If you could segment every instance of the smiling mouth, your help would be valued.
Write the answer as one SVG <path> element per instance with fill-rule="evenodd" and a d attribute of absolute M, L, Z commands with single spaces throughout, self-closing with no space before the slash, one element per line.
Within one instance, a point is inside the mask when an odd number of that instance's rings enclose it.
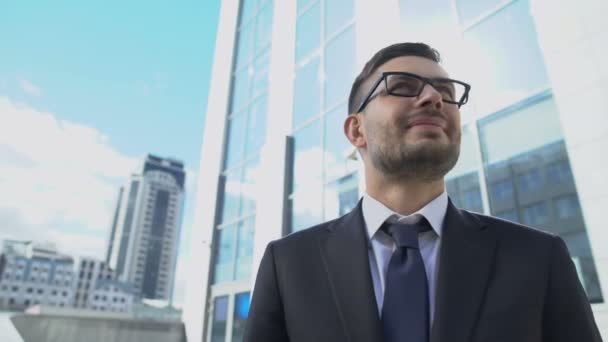
<path fill-rule="evenodd" d="M 407 126 L 409 128 L 419 127 L 424 128 L 443 129 L 443 125 L 437 122 L 429 120 L 422 120 L 420 121 L 414 122 Z"/>

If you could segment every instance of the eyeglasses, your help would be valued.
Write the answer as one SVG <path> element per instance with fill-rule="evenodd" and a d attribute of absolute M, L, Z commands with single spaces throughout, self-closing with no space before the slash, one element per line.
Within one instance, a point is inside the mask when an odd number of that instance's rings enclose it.
<path fill-rule="evenodd" d="M 441 94 L 442 102 L 458 105 L 459 108 L 467 102 L 469 93 L 471 86 L 461 81 L 445 78 L 426 78 L 412 73 L 404 72 L 383 72 L 381 76 L 370 89 L 370 91 L 360 105 L 357 112 L 361 112 L 367 104 L 372 99 L 372 95 L 378 86 L 384 81 L 386 93 L 390 95 L 404 97 L 416 97 L 421 94 L 426 84 L 430 85 Z"/>

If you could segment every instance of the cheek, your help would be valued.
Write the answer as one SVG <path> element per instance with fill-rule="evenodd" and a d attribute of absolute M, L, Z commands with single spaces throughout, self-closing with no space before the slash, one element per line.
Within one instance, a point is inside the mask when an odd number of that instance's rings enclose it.
<path fill-rule="evenodd" d="M 451 129 L 454 130 L 460 130 L 461 128 L 461 119 L 460 112 L 456 110 L 447 113 L 449 120 L 449 124 Z"/>

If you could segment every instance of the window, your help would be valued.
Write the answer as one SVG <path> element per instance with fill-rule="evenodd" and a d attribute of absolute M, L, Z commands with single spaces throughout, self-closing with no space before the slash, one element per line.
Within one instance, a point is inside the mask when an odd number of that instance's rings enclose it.
<path fill-rule="evenodd" d="M 354 26 L 350 26 L 347 30 L 341 33 L 327 44 L 325 54 L 325 73 L 324 100 L 324 108 L 327 109 L 345 99 L 349 96 L 350 87 L 355 76 L 355 33 Z M 335 3 L 329 7 L 336 6 L 336 3 L 343 2 L 352 2 L 347 0 L 330 0 L 325 3 Z"/>
<path fill-rule="evenodd" d="M 457 0 L 455 2 L 457 6 L 458 13 L 462 24 L 465 25 L 469 24 L 473 21 L 481 16 L 482 17 L 490 11 L 495 7 L 501 3 L 501 0 Z"/>
<path fill-rule="evenodd" d="M 300 125 L 310 118 L 316 115 L 320 112 L 320 90 L 321 86 L 320 81 L 320 62 L 318 56 L 300 66 L 296 70 L 296 75 L 294 87 L 294 95 L 293 124 L 295 128 Z"/>
<path fill-rule="evenodd" d="M 550 182 L 557 183 L 567 181 L 572 178 L 572 174 L 570 168 L 569 162 L 565 160 L 560 160 L 549 165 L 547 169 L 547 174 Z"/>
<path fill-rule="evenodd" d="M 299 60 L 309 54 L 320 45 L 321 32 L 320 31 L 320 2 L 318 2 L 297 18 L 296 29 L 296 52 L 295 50 L 296 60 Z"/>
<path fill-rule="evenodd" d="M 226 334 L 226 328 L 228 309 L 228 298 L 229 297 L 225 296 L 214 298 L 213 315 L 213 319 L 211 333 L 211 342 L 224 342 Z"/>
<path fill-rule="evenodd" d="M 224 282 L 233 280 L 235 248 L 236 238 L 236 225 L 231 225 L 220 229 L 219 228 L 217 233 L 218 237 L 218 241 L 216 244 L 216 252 L 214 272 L 214 283 Z"/>
<path fill-rule="evenodd" d="M 473 188 L 475 189 L 468 190 L 462 193 L 462 204 L 464 208 L 481 208 L 482 206 L 481 197 L 479 188 Z"/>
<path fill-rule="evenodd" d="M 524 192 L 532 192 L 537 190 L 543 186 L 543 180 L 539 170 L 538 169 L 534 169 L 529 171 L 518 176 L 518 187 L 519 191 Z"/>
<path fill-rule="evenodd" d="M 555 199 L 554 204 L 558 219 L 567 219 L 581 216 L 579 203 L 578 199 L 576 195 L 567 195 Z"/>
<path fill-rule="evenodd" d="M 493 112 L 533 94 L 547 87 L 549 82 L 538 41 L 533 19 L 530 13 L 528 0 L 518 0 L 511 3 L 464 32 L 465 46 L 462 47 L 467 50 L 467 54 L 471 59 L 470 64 L 476 66 L 470 80 L 472 84 L 483 84 L 483 87 L 478 87 L 475 94 L 475 101 L 478 108 L 482 112 Z M 533 125 L 527 127 L 539 127 Z"/>
<path fill-rule="evenodd" d="M 236 114 L 235 114 L 229 119 L 228 123 L 227 142 L 226 153 L 225 168 L 229 168 L 243 159 L 245 139 L 246 135 L 245 136 L 246 121 L 247 117 L 246 112 L 241 112 Z"/>
<path fill-rule="evenodd" d="M 238 234 L 236 264 L 236 274 L 235 276 L 236 280 L 249 280 L 251 277 L 251 269 L 253 260 L 252 258 L 253 254 L 254 232 L 255 218 L 251 218 L 240 222 L 238 229 Z"/>
<path fill-rule="evenodd" d="M 223 190 L 221 218 L 221 222 L 226 222 L 235 218 L 239 215 L 240 209 L 241 185 L 241 176 L 242 170 L 241 168 L 229 171 L 226 175 L 222 176 L 223 180 Z"/>
<path fill-rule="evenodd" d="M 265 140 L 267 119 L 266 121 L 268 104 L 267 103 L 268 99 L 267 95 L 262 95 L 255 100 L 251 105 L 249 109 L 248 126 L 246 131 L 245 156 L 251 156 L 259 151 Z"/>
<path fill-rule="evenodd" d="M 342 131 L 343 123 L 348 111 L 346 102 L 325 115 L 324 120 L 324 156 L 323 161 L 325 177 L 326 182 L 331 181 L 357 170 L 357 163 L 348 157 L 354 148 L 343 134 L 337 134 Z"/>
<path fill-rule="evenodd" d="M 539 202 L 541 203 L 536 203 L 522 208 L 522 217 L 523 223 L 534 226 L 542 225 L 549 222 L 549 217 L 548 210 L 547 206 L 545 202 Z"/>
<path fill-rule="evenodd" d="M 490 185 L 491 196 L 493 200 L 498 201 L 505 201 L 513 199 L 513 186 L 511 180 L 501 180 Z"/>
<path fill-rule="evenodd" d="M 245 293 L 240 293 L 235 296 L 235 304 L 233 318 L 234 318 L 233 322 L 232 341 L 240 341 L 243 339 L 243 335 L 246 321 L 247 319 L 250 306 L 250 293 L 249 292 Z"/>
<path fill-rule="evenodd" d="M 293 171 L 293 187 L 292 191 L 296 193 L 300 191 L 311 191 L 315 188 L 320 187 L 322 180 L 322 172 L 323 158 L 321 134 L 321 124 L 319 120 L 315 120 L 314 122 L 301 129 L 294 133 L 293 142 L 294 140 Z M 320 196 L 315 202 L 319 204 L 322 202 Z"/>

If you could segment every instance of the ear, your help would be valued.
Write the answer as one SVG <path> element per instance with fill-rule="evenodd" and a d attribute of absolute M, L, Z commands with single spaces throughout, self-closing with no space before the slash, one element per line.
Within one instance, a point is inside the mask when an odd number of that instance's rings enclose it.
<path fill-rule="evenodd" d="M 351 143 L 354 146 L 358 148 L 362 148 L 366 147 L 367 141 L 363 125 L 363 116 L 360 112 L 355 114 L 351 114 L 345 119 L 344 124 L 344 133 L 347 138 Z"/>

